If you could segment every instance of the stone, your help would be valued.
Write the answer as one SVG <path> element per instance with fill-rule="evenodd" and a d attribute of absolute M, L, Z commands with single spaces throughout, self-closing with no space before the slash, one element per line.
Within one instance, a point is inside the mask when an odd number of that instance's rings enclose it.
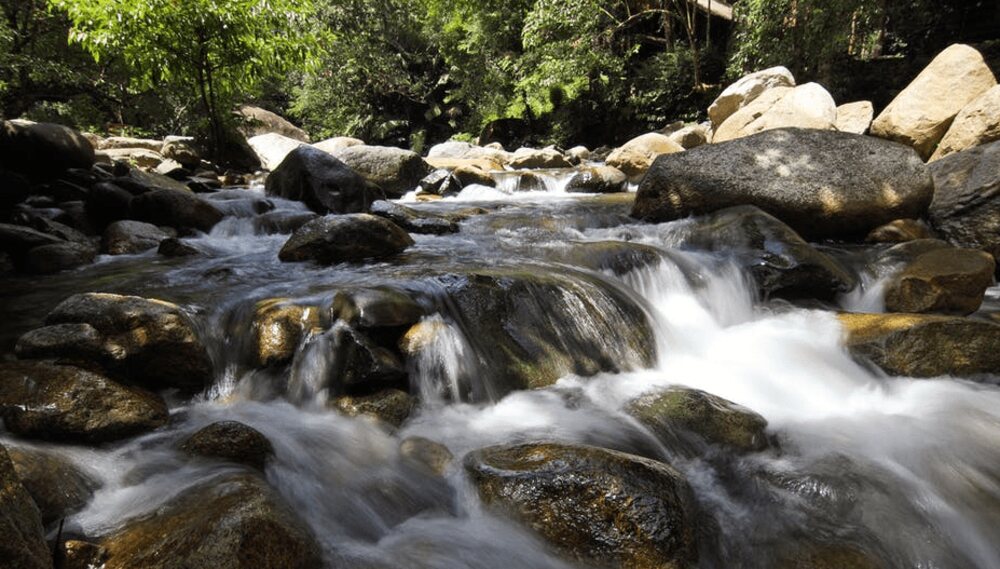
<path fill-rule="evenodd" d="M 303 130 L 277 114 L 257 106 L 244 105 L 237 110 L 237 114 L 243 119 L 240 128 L 246 138 L 250 138 L 267 133 L 275 133 L 305 143 L 309 142 L 308 134 Z"/>
<path fill-rule="evenodd" d="M 182 452 L 193 456 L 214 459 L 245 465 L 263 472 L 267 462 L 274 456 L 274 449 L 270 441 L 256 429 L 236 421 L 219 421 L 202 428 L 184 440 L 178 447 Z"/>
<path fill-rule="evenodd" d="M 769 445 L 766 432 L 767 422 L 762 416 L 730 401 L 702 391 L 681 387 L 671 387 L 644 395 L 630 402 L 625 411 L 651 430 L 668 448 L 681 449 L 695 455 L 702 455 L 702 450 L 692 444 L 702 441 L 740 452 L 747 453 L 765 450 Z"/>
<path fill-rule="evenodd" d="M 62 566 L 61 564 L 60 569 L 91 569 L 103 567 L 107 559 L 107 553 L 106 549 L 96 544 L 80 540 L 69 539 L 59 544 Z"/>
<path fill-rule="evenodd" d="M 320 311 L 318 307 L 299 304 L 281 298 L 258 301 L 254 307 L 253 330 L 256 346 L 256 358 L 258 365 L 264 367 L 284 364 L 290 362 L 294 356 L 297 348 L 306 333 L 320 324 Z"/>
<path fill-rule="evenodd" d="M 721 124 L 716 126 L 712 138 L 712 143 L 720 143 L 740 138 L 749 134 L 746 129 L 769 111 L 786 96 L 793 91 L 793 87 L 776 87 L 768 90 L 751 102 L 734 113 Z"/>
<path fill-rule="evenodd" d="M 550 148 L 539 149 L 529 148 L 519 148 L 513 155 L 509 165 L 514 169 L 538 169 L 567 168 L 573 166 L 560 151 Z"/>
<path fill-rule="evenodd" d="M 890 375 L 913 377 L 951 376 L 974 379 L 1000 373 L 1000 350 L 995 349 L 1000 341 L 1000 325 L 984 320 L 949 316 L 914 314 L 877 314 L 846 313 L 837 315 L 845 331 L 845 344 L 853 355 L 869 360 Z"/>
<path fill-rule="evenodd" d="M 451 140 L 435 145 L 428 151 L 427 158 L 462 158 L 466 153 L 474 148 L 474 145 L 467 142 Z"/>
<path fill-rule="evenodd" d="M 337 292 L 330 307 L 332 316 L 356 328 L 363 329 L 409 327 L 419 322 L 425 313 L 424 309 L 406 293 L 387 287 L 376 287 Z"/>
<path fill-rule="evenodd" d="M 335 398 L 332 402 L 332 407 L 349 416 L 369 416 L 396 428 L 400 427 L 406 420 L 416 405 L 415 399 L 406 392 L 398 389 L 385 389 L 372 394 L 356 396 L 345 395 Z"/>
<path fill-rule="evenodd" d="M 174 161 L 185 168 L 195 168 L 201 163 L 201 157 L 194 145 L 194 139 L 186 137 L 167 137 L 163 143 L 160 153 L 165 159 Z"/>
<path fill-rule="evenodd" d="M 896 143 L 854 134 L 808 129 L 777 129 L 721 144 L 706 145 L 687 152 L 658 157 L 639 187 L 631 216 L 647 221 L 663 222 L 737 205 L 755 205 L 789 225 L 804 237 L 811 239 L 863 236 L 876 227 L 900 218 L 919 218 L 924 214 L 934 194 L 934 186 L 927 168 L 912 149 Z"/>
<path fill-rule="evenodd" d="M 397 198 L 416 188 L 421 180 L 433 169 L 415 152 L 394 147 L 372 146 L 363 145 L 346 148 L 335 153 L 335 157 L 366 179 L 381 188 L 387 197 Z"/>
<path fill-rule="evenodd" d="M 135 196 L 158 190 L 172 190 L 190 194 L 191 193 L 184 183 L 164 175 L 149 171 L 145 171 L 134 168 L 129 168 L 123 174 L 112 179 L 112 182 Z"/>
<path fill-rule="evenodd" d="M 95 162 L 95 154 L 93 146 L 83 135 L 76 131 L 61 125 L 50 123 L 36 123 L 28 124 L 5 121 L 0 126 L 0 168 L 21 174 L 33 180 L 45 180 L 54 178 L 71 168 L 89 169 Z"/>
<path fill-rule="evenodd" d="M 474 184 L 490 187 L 495 187 L 496 183 L 489 170 L 470 165 L 460 165 L 452 171 L 452 175 L 457 179 L 459 188 Z"/>
<path fill-rule="evenodd" d="M 955 118 L 931 157 L 931 161 L 983 144 L 1000 140 L 1000 84 L 988 90 L 964 107 Z"/>
<path fill-rule="evenodd" d="M 792 229 L 774 217 L 753 206 L 739 206 L 720 210 L 694 221 L 683 234 L 682 241 L 684 247 L 713 251 L 732 260 L 751 276 L 765 298 L 777 297 L 793 299 L 804 298 L 832 299 L 835 295 L 853 289 L 857 283 L 855 277 L 842 264 L 812 247 Z"/>
<path fill-rule="evenodd" d="M 55 359 L 73 362 L 85 362 L 100 361 L 104 356 L 103 340 L 101 335 L 92 325 L 85 323 L 71 323 L 46 326 L 32 330 L 24 334 L 16 341 L 15 352 L 18 357 L 24 359 Z"/>
<path fill-rule="evenodd" d="M 263 168 L 274 172 L 292 151 L 302 146 L 308 145 L 304 142 L 272 132 L 248 138 L 248 143 L 258 157 Z"/>
<path fill-rule="evenodd" d="M 89 244 L 64 242 L 55 244 L 42 246 L 31 249 L 27 254 L 26 269 L 33 274 L 51 274 L 80 267 L 92 263 L 96 256 L 97 248 Z"/>
<path fill-rule="evenodd" d="M 953 44 L 938 54 L 904 90 L 880 113 L 871 126 L 872 135 L 896 141 L 911 146 L 925 159 L 929 158 L 959 112 L 970 103 L 997 84 L 995 77 L 979 52 L 970 46 L 962 44 Z"/>
<path fill-rule="evenodd" d="M 866 134 L 870 128 L 874 115 L 874 108 L 871 101 L 857 101 L 838 106 L 836 110 L 837 116 L 835 126 L 838 131 L 856 134 Z"/>
<path fill-rule="evenodd" d="M 8 452 L 18 477 L 40 511 L 42 523 L 48 526 L 81 510 L 90 500 L 99 483 L 65 458 L 54 452 L 40 449 L 9 447 Z"/>
<path fill-rule="evenodd" d="M 771 94 L 784 93 L 781 97 L 747 124 L 740 124 L 742 114 L 735 114 L 720 126 L 713 136 L 713 142 L 717 143 L 747 136 L 769 130 L 791 127 L 826 130 L 834 130 L 837 116 L 836 105 L 831 95 L 821 86 L 816 83 L 808 83 L 786 90 L 774 89 L 757 100 L 761 102 L 768 100 Z M 755 107 L 751 105 L 741 110 L 740 113 L 746 112 Z"/>
<path fill-rule="evenodd" d="M 681 146 L 686 150 L 708 143 L 710 135 L 710 127 L 706 124 L 689 124 L 667 135 L 669 139 Z"/>
<path fill-rule="evenodd" d="M 344 163 L 326 152 L 307 146 L 303 146 L 292 151 L 279 167 L 273 171 L 266 181 L 265 194 L 303 202 L 313 211 L 320 214 L 333 213 L 354 213 L 366 211 L 372 202 L 386 197 L 381 189 L 366 180 Z"/>
<path fill-rule="evenodd" d="M 443 476 L 453 462 L 454 456 L 446 446 L 423 437 L 415 436 L 403 439 L 399 445 L 400 453 L 406 461 L 439 476 Z"/>
<path fill-rule="evenodd" d="M 637 181 L 642 178 L 653 162 L 660 155 L 682 152 L 684 148 L 660 133 L 648 133 L 632 139 L 610 153 L 606 160 L 607 165 L 616 168 L 624 173 L 632 181 Z"/>
<path fill-rule="evenodd" d="M 209 202 L 198 197 L 193 192 L 167 189 L 158 189 L 132 198 L 130 205 L 134 218 L 160 226 L 166 226 L 179 229 L 190 228 L 205 232 L 209 231 L 225 216 L 218 208 Z"/>
<path fill-rule="evenodd" d="M 0 414 L 8 431 L 20 436 L 38 439 L 92 444 L 120 440 L 153 430 L 166 424 L 169 414 L 163 400 L 154 394 L 132 387 L 119 384 L 103 376 L 73 366 L 59 366 L 43 362 L 7 362 L 0 366 Z"/>
<path fill-rule="evenodd" d="M 920 255 L 890 279 L 886 286 L 885 295 L 886 310 L 892 312 L 922 313 L 926 312 L 964 315 L 971 314 L 980 308 L 987 288 L 994 284 L 995 260 L 990 254 L 977 250 L 947 248 L 929 251 Z"/>
<path fill-rule="evenodd" d="M 26 254 L 30 250 L 41 246 L 58 244 L 66 242 L 57 236 L 48 234 L 23 225 L 0 223 L 0 250 L 16 257 Z"/>
<path fill-rule="evenodd" d="M 163 140 L 147 139 L 142 139 L 133 137 L 121 136 L 113 136 L 102 140 L 98 148 L 101 151 L 124 149 L 143 149 L 159 153 L 163 145 Z"/>
<path fill-rule="evenodd" d="M 175 237 L 168 237 L 160 242 L 157 248 L 157 254 L 167 257 L 186 257 L 203 255 L 200 250 Z"/>
<path fill-rule="evenodd" d="M 371 214 L 388 219 L 405 230 L 412 233 L 438 235 L 459 232 L 459 226 L 455 221 L 443 215 L 429 213 L 388 201 L 381 200 L 373 203 L 369 210 Z"/>
<path fill-rule="evenodd" d="M 113 222 L 105 229 L 103 237 L 103 249 L 105 253 L 112 255 L 127 255 L 138 254 L 151 249 L 157 248 L 162 241 L 173 236 L 154 225 L 143 222 L 127 220 Z"/>
<path fill-rule="evenodd" d="M 576 165 L 590 159 L 591 151 L 584 146 L 576 146 L 565 151 L 565 155 L 570 162 Z"/>
<path fill-rule="evenodd" d="M 365 145 L 364 141 L 356 138 L 342 136 L 327 139 L 313 144 L 313 146 L 321 150 L 330 154 L 334 154 L 339 151 L 351 147 Z"/>
<path fill-rule="evenodd" d="M 557 251 L 556 259 L 560 262 L 587 268 L 591 270 L 608 272 L 617 276 L 621 276 L 640 268 L 652 266 L 661 263 L 666 255 L 658 248 L 648 245 L 632 242 L 609 240 L 611 241 L 589 241 L 571 242 L 567 249 Z"/>
<path fill-rule="evenodd" d="M 101 182 L 92 187 L 85 202 L 85 211 L 89 219 L 95 223 L 98 227 L 102 228 L 115 221 L 127 219 L 131 216 L 131 201 L 133 197 L 130 192 L 110 182 Z"/>
<path fill-rule="evenodd" d="M 923 221 L 914 219 L 898 219 L 873 229 L 865 238 L 865 242 L 890 243 L 898 243 L 922 239 L 926 239 L 935 238 L 935 234 Z"/>
<path fill-rule="evenodd" d="M 310 221 L 294 232 L 279 252 L 279 260 L 287 262 L 298 262 L 310 260 L 325 264 L 334 264 L 346 262 L 359 262 L 370 259 L 380 259 L 393 256 L 403 251 L 414 243 L 409 234 L 397 225 L 383 218 L 369 214 L 328 215 Z"/>
<path fill-rule="evenodd" d="M 212 363 L 204 346 L 199 340 L 192 322 L 179 306 L 165 301 L 104 293 L 85 293 L 72 296 L 58 305 L 46 318 L 46 324 L 89 324 L 101 335 L 102 357 L 98 362 L 112 372 L 124 375 L 131 382 L 154 389 L 177 388 L 188 392 L 199 391 L 211 383 L 213 376 Z M 74 349 L 71 354 L 79 353 Z"/>
<path fill-rule="evenodd" d="M 996 259 L 1000 254 L 1000 141 L 976 147 L 944 157 L 931 163 L 930 168 L 935 187 L 934 197 L 929 209 L 929 219 L 933 228 L 954 245 L 967 248 L 978 248 L 990 252 Z"/>
<path fill-rule="evenodd" d="M 590 166 L 580 167 L 567 183 L 566 192 L 589 193 L 614 193 L 627 191 L 628 177 L 622 172 L 614 167 L 597 165 L 599 166 Z"/>
<path fill-rule="evenodd" d="M 498 161 L 487 157 L 475 158 L 452 158 L 430 157 L 425 160 L 430 167 L 434 169 L 443 169 L 453 172 L 461 168 L 472 168 L 486 173 L 504 169 L 504 163 Z"/>
<path fill-rule="evenodd" d="M 11 569 L 51 569 L 53 565 L 52 555 L 46 542 L 40 513 L 38 508 L 21 482 L 6 449 L 0 444 L 0 533 L 3 537 L 0 541 L 0 560 Z"/>
<path fill-rule="evenodd" d="M 141 148 L 117 148 L 99 151 L 105 156 L 109 158 L 113 161 L 121 161 L 126 162 L 139 168 L 150 169 L 156 169 L 166 159 L 157 151 Z"/>
<path fill-rule="evenodd" d="M 697 513 L 693 494 L 685 479 L 669 465 L 611 450 L 554 443 L 531 443 L 490 447 L 469 453 L 463 463 L 484 504 L 527 525 L 567 556 L 588 565 L 637 569 L 680 569 L 693 566 L 697 559 Z"/>
<path fill-rule="evenodd" d="M 191 568 L 236 569 L 315 569 L 323 566 L 321 550 L 312 533 L 287 504 L 258 475 L 236 473 L 217 476 L 186 490 L 144 517 L 126 522 L 122 528 L 102 539 L 100 544 L 108 551 L 105 569 L 168 569 Z"/>
<path fill-rule="evenodd" d="M 717 129 L 722 124 L 733 114 L 753 101 L 766 91 L 775 87 L 795 87 L 795 79 L 787 68 L 778 66 L 755 72 L 747 75 L 730 85 L 717 97 L 709 107 L 708 112 L 713 128 Z"/>

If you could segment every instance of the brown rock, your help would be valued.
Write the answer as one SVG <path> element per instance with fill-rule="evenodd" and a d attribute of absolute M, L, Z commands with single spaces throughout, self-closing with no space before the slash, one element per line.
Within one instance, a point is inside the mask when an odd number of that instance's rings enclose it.
<path fill-rule="evenodd" d="M 263 471 L 267 461 L 274 455 L 274 449 L 270 441 L 257 430 L 242 423 L 234 421 L 220 421 L 206 426 L 193 434 L 180 444 L 179 449 L 189 455 L 212 458 L 245 465 Z"/>
<path fill-rule="evenodd" d="M 23 487 L 5 448 L 0 444 L 0 537 L 0 559 L 7 569 L 51 569 L 53 565 L 51 554 L 46 543 L 39 511 L 28 492 Z"/>
<path fill-rule="evenodd" d="M 993 87 L 968 104 L 958 113 L 947 132 L 938 145 L 930 160 L 934 161 L 948 155 L 1000 139 L 1000 84 Z"/>
<path fill-rule="evenodd" d="M 994 283 L 995 261 L 990 254 L 976 250 L 947 248 L 930 251 L 919 256 L 890 280 L 885 293 L 886 309 L 891 312 L 925 313 L 930 312 L 965 315 L 976 311 L 982 303 L 986 289 Z"/>

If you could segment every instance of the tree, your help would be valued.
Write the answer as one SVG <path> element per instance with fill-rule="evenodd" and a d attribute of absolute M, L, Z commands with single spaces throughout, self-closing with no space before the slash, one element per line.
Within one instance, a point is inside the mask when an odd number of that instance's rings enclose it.
<path fill-rule="evenodd" d="M 53 5 L 66 11 L 73 24 L 69 39 L 84 46 L 98 62 L 104 57 L 121 56 L 130 69 L 133 86 L 139 89 L 171 89 L 197 101 L 205 114 L 211 150 L 218 152 L 227 135 L 227 122 L 235 102 L 254 93 L 264 81 L 310 64 L 317 40 L 304 25 L 312 10 L 311 0 L 49 0 Z"/>

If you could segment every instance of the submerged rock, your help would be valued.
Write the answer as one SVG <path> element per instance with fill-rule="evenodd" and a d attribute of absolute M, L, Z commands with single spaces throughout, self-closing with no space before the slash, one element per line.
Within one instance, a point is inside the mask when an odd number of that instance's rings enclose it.
<path fill-rule="evenodd" d="M 424 315 L 424 309 L 406 293 L 387 287 L 376 287 L 338 292 L 334 297 L 331 309 L 331 315 L 359 329 L 407 327 L 417 323 Z"/>
<path fill-rule="evenodd" d="M 321 150 L 308 146 L 302 146 L 291 151 L 281 164 L 267 178 L 265 189 L 267 195 L 300 201 L 316 213 L 354 213 L 366 211 L 371 203 L 385 197 L 384 192 L 377 186 L 369 182 L 337 158 Z"/>
<path fill-rule="evenodd" d="M 459 232 L 459 227 L 458 223 L 444 215 L 439 215 L 421 211 L 392 202 L 381 200 L 372 204 L 370 208 L 371 214 L 388 219 L 401 227 L 405 230 L 414 233 L 435 235 Z"/>
<path fill-rule="evenodd" d="M 10 569 L 51 569 L 53 565 L 52 557 L 44 535 L 39 509 L 23 486 L 6 449 L 0 444 L 0 533 L 3 537 L 0 541 L 0 560 Z"/>
<path fill-rule="evenodd" d="M 36 449 L 9 447 L 8 451 L 15 470 L 23 485 L 39 508 L 43 525 L 48 525 L 58 521 L 82 509 L 90 500 L 99 485 L 97 481 L 85 474 L 70 461 L 53 452 Z"/>
<path fill-rule="evenodd" d="M 8 430 L 21 436 L 40 439 L 95 443 L 119 440 L 152 430 L 165 424 L 168 418 L 167 408 L 162 399 L 151 393 L 135 388 L 118 384 L 103 376 L 71 366 L 59 366 L 43 362 L 11 362 L 0 365 L 0 416 Z"/>
<path fill-rule="evenodd" d="M 975 312 L 982 303 L 986 289 L 993 285 L 996 263 L 990 254 L 976 250 L 949 248 L 933 249 L 918 256 L 891 279 L 886 288 L 885 295 L 886 311 L 895 312 L 924 313 L 928 312 L 966 315 Z"/>
<path fill-rule="evenodd" d="M 350 214 L 346 215 L 330 215 L 307 222 L 292 235 L 279 252 L 279 259 L 286 262 L 297 262 L 311 260 L 324 264 L 332 264 L 385 258 L 398 254 L 414 243 L 408 233 L 397 225 L 380 217 L 368 214 Z"/>
<path fill-rule="evenodd" d="M 409 462 L 438 475 L 444 475 L 448 468 L 452 464 L 454 457 L 447 447 L 441 444 L 423 437 L 415 436 L 404 439 L 400 442 L 399 447 L 400 454 Z"/>
<path fill-rule="evenodd" d="M 603 566 L 636 569 L 691 567 L 697 560 L 695 506 L 692 492 L 684 478 L 667 464 L 601 448 L 548 443 L 488 447 L 466 455 L 464 464 L 484 503 L 526 524 L 572 559 Z"/>
<path fill-rule="evenodd" d="M 838 132 L 802 129 L 776 129 L 726 143 L 702 146 L 689 151 L 658 158 L 639 187 L 632 215 L 645 221 L 662 222 L 705 213 L 736 205 L 755 205 L 786 223 L 807 238 L 863 236 L 876 227 L 897 219 L 922 217 L 933 196 L 934 188 L 928 169 L 910 148 L 874 138 Z"/>
<path fill-rule="evenodd" d="M 193 456 L 212 458 L 245 465 L 263 471 L 267 462 L 275 453 L 270 441 L 256 429 L 236 421 L 219 421 L 211 424 L 197 431 L 182 442 L 179 446 L 179 450 Z"/>

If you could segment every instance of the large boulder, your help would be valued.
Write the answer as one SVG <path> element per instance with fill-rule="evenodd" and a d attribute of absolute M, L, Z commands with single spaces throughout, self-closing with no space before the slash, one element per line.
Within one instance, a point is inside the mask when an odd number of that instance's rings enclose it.
<path fill-rule="evenodd" d="M 766 91 L 775 87 L 795 87 L 795 79 L 787 68 L 779 66 L 759 71 L 745 76 L 727 87 L 713 102 L 707 112 L 715 130 L 733 114 L 753 101 Z"/>
<path fill-rule="evenodd" d="M 931 157 L 931 161 L 983 144 L 1000 140 L 1000 84 L 987 91 L 964 107 L 957 115 Z"/>
<path fill-rule="evenodd" d="M 270 441 L 261 433 L 252 427 L 236 421 L 219 421 L 206 426 L 186 438 L 179 446 L 179 450 L 192 456 L 226 461 L 245 465 L 263 472 L 267 462 L 274 456 L 274 450 Z"/>
<path fill-rule="evenodd" d="M 105 253 L 112 255 L 124 255 L 141 253 L 148 250 L 157 248 L 162 241 L 173 236 L 154 225 L 139 221 L 123 220 L 112 223 L 105 229 L 103 237 L 103 249 Z"/>
<path fill-rule="evenodd" d="M 107 551 L 106 569 L 169 569 L 192 568 L 235 569 L 315 569 L 323 566 L 320 548 L 310 531 L 287 504 L 258 476 L 248 473 L 225 475 L 208 480 L 190 488 L 141 519 L 127 521 L 121 529 L 103 538 L 101 544 Z"/>
<path fill-rule="evenodd" d="M 920 313 L 932 312 L 965 315 L 975 312 L 981 305 L 987 288 L 993 285 L 996 264 L 992 255 L 978 250 L 949 248 L 936 249 L 922 253 L 889 280 L 885 292 L 886 311 L 895 312 Z"/>
<path fill-rule="evenodd" d="M 778 218 L 807 238 L 817 238 L 865 235 L 872 229 L 895 219 L 921 217 L 932 199 L 934 188 L 928 169 L 912 149 L 896 143 L 853 134 L 807 129 L 777 129 L 722 144 L 706 145 L 689 151 L 658 158 L 640 185 L 632 213 L 637 218 L 658 223 L 737 205 L 755 205 Z"/>
<path fill-rule="evenodd" d="M 627 190 L 628 178 L 624 173 L 614 167 L 597 165 L 580 167 L 567 183 L 566 192 L 591 193 L 610 193 L 623 192 Z"/>
<path fill-rule="evenodd" d="M 275 133 L 305 143 L 309 143 L 309 137 L 305 131 L 297 127 L 276 113 L 255 106 L 243 105 L 236 112 L 242 119 L 241 130 L 247 138 L 269 133 Z"/>
<path fill-rule="evenodd" d="M 475 147 L 471 143 L 460 141 L 450 140 L 446 142 L 434 145 L 427 153 L 427 158 L 462 158 L 466 153 Z"/>
<path fill-rule="evenodd" d="M 371 182 L 383 189 L 388 197 L 399 197 L 416 188 L 419 182 L 431 172 L 431 168 L 419 155 L 412 151 L 393 147 L 359 145 L 346 148 L 336 152 L 334 156 Z"/>
<path fill-rule="evenodd" d="M 18 476 L 5 448 L 0 444 L 0 535 L 4 535 L 0 542 L 0 560 L 11 569 L 51 569 L 53 565 L 52 555 L 46 542 L 39 509 L 23 486 Z"/>
<path fill-rule="evenodd" d="M 733 114 L 713 131 L 712 142 L 717 143 L 732 140 L 746 135 L 745 129 L 759 119 L 785 97 L 793 91 L 792 87 L 779 86 L 768 90 Z"/>
<path fill-rule="evenodd" d="M 309 399 L 317 393 L 324 390 L 333 395 L 348 393 L 370 393 L 375 390 L 396 384 L 405 378 L 405 371 L 399 358 L 394 352 L 377 344 L 365 334 L 342 323 L 337 323 L 328 330 L 309 339 L 323 351 L 330 354 L 333 363 L 322 377 L 307 378 L 292 376 L 288 390 L 292 397 L 302 400 Z M 307 346 L 304 350 L 309 350 L 312 346 Z"/>
<path fill-rule="evenodd" d="M 353 137 L 340 136 L 327 139 L 313 144 L 313 146 L 325 152 L 332 154 L 349 147 L 364 145 L 364 141 Z"/>
<path fill-rule="evenodd" d="M 639 569 L 680 569 L 693 566 L 697 560 L 696 506 L 691 489 L 679 473 L 666 464 L 606 449 L 551 443 L 534 443 L 484 448 L 466 455 L 464 465 L 484 503 L 526 524 L 569 557 L 594 566 Z"/>
<path fill-rule="evenodd" d="M 29 178 L 37 180 L 54 178 L 71 168 L 89 169 L 95 163 L 95 154 L 93 146 L 83 135 L 76 131 L 60 125 L 49 123 L 35 123 L 29 124 L 4 121 L 0 128 L 0 169 L 10 170 L 24 175 Z"/>
<path fill-rule="evenodd" d="M 983 249 L 1000 258 L 1000 174 L 1000 140 L 947 156 L 929 164 L 935 186 L 934 197 L 929 210 L 929 218 L 933 227 L 948 241 L 958 246 Z"/>
<path fill-rule="evenodd" d="M 98 334 L 99 358 L 95 362 L 112 372 L 126 377 L 130 382 L 156 389 L 177 388 L 187 391 L 199 391 L 212 381 L 212 363 L 205 348 L 199 340 L 191 321 L 178 305 L 158 300 L 103 293 L 85 293 L 72 296 L 57 306 L 45 320 L 49 326 L 63 324 L 89 325 Z M 52 334 L 44 354 L 34 354 L 49 357 L 81 358 L 92 352 L 94 343 L 93 336 L 81 325 L 77 334 L 65 336 L 60 343 L 58 334 Z"/>
<path fill-rule="evenodd" d="M 99 483 L 58 453 L 44 449 L 10 447 L 8 451 L 16 472 L 23 485 L 39 508 L 43 524 L 48 525 L 58 521 L 82 509 L 90 500 Z"/>
<path fill-rule="evenodd" d="M 158 189 L 134 197 L 129 204 L 134 218 L 160 226 L 166 226 L 181 229 L 194 229 L 205 232 L 210 231 L 217 223 L 223 219 L 224 215 L 215 205 L 186 190 Z"/>
<path fill-rule="evenodd" d="M 154 394 L 132 387 L 119 384 L 103 376 L 73 366 L 59 366 L 44 362 L 19 362 L 7 362 L 0 367 L 0 414 L 8 431 L 21 436 L 38 439 L 75 442 L 98 443 L 128 438 L 157 428 L 167 423 L 168 413 L 163 400 Z"/>
<path fill-rule="evenodd" d="M 99 154 L 108 158 L 113 161 L 126 162 L 139 168 L 150 169 L 155 169 L 161 165 L 166 159 L 157 151 L 141 148 L 116 148 L 114 149 L 102 150 Z"/>
<path fill-rule="evenodd" d="M 424 309 L 407 293 L 388 287 L 374 287 L 372 288 L 362 288 L 338 292 L 331 303 L 330 312 L 333 317 L 343 321 L 355 328 L 367 330 L 382 328 L 395 328 L 411 326 L 421 320 L 425 313 Z"/>
<path fill-rule="evenodd" d="M 871 134 L 903 143 L 915 148 L 923 159 L 929 158 L 959 112 L 967 105 L 997 84 L 995 77 L 979 52 L 968 45 L 954 44 L 944 50 L 880 113 L 871 126 Z"/>
<path fill-rule="evenodd" d="M 366 211 L 372 202 L 385 197 L 381 189 L 366 180 L 347 165 L 324 151 L 308 146 L 303 146 L 290 152 L 283 162 L 271 173 L 266 182 L 266 194 L 303 202 L 312 210 L 320 214 L 333 213 L 354 213 Z"/>
<path fill-rule="evenodd" d="M 97 148 L 101 151 L 123 149 L 143 149 L 159 153 L 163 145 L 163 141 L 154 139 L 142 139 L 133 137 L 121 136 L 113 136 L 101 140 Z"/>
<path fill-rule="evenodd" d="M 330 215 L 312 220 L 296 230 L 279 252 L 279 259 L 286 262 L 297 262 L 311 260 L 324 264 L 332 264 L 384 258 L 398 254 L 414 243 L 407 232 L 389 220 L 369 214 L 346 214 L 344 215 Z"/>
<path fill-rule="evenodd" d="M 254 306 L 253 315 L 254 360 L 257 365 L 264 366 L 281 365 L 291 361 L 301 340 L 308 331 L 319 326 L 321 309 L 317 306 L 295 302 L 285 299 L 277 298 L 258 301 Z"/>
<path fill-rule="evenodd" d="M 758 208 L 751 206 L 738 206 L 720 210 L 694 221 L 683 234 L 683 245 L 700 250 L 711 250 L 729 258 L 744 268 L 758 286 L 764 297 L 805 298 L 829 299 L 837 294 L 849 291 L 857 284 L 854 276 L 837 261 L 812 247 L 787 225 Z"/>
<path fill-rule="evenodd" d="M 845 331 L 845 342 L 852 354 L 869 360 L 889 374 L 916 377 L 934 377 L 948 375 L 971 378 L 1000 373 L 1000 350 L 995 349 L 1000 343 L 1000 325 L 984 320 L 968 318 L 917 314 L 871 314 L 847 313 L 837 315 Z"/>
<path fill-rule="evenodd" d="M 842 132 L 847 132 L 857 134 L 864 134 L 868 132 L 874 117 L 874 108 L 871 101 L 858 101 L 841 105 L 837 107 L 836 129 Z"/>
<path fill-rule="evenodd" d="M 513 169 L 533 169 L 556 168 L 567 168 L 573 166 L 563 154 L 553 148 L 549 148 L 537 149 L 524 147 L 515 151 L 509 164 Z"/>
<path fill-rule="evenodd" d="M 259 159 L 263 169 L 274 171 L 292 151 L 302 146 L 306 146 L 306 143 L 280 134 L 271 132 L 249 138 L 247 142 Z"/>
<path fill-rule="evenodd" d="M 683 126 L 667 135 L 670 139 L 686 149 L 690 149 L 708 143 L 712 135 L 709 125 L 711 123 L 697 123 Z"/>
<path fill-rule="evenodd" d="M 779 128 L 794 127 L 827 130 L 834 130 L 837 117 L 837 108 L 832 96 L 818 83 L 808 83 L 789 89 L 774 89 L 757 101 L 767 100 L 772 93 L 784 93 L 781 97 L 765 110 L 745 124 L 737 117 L 754 106 L 756 102 L 735 114 L 720 126 L 713 136 L 713 142 L 721 142 Z"/>
<path fill-rule="evenodd" d="M 633 181 L 638 181 L 646 172 L 655 159 L 660 155 L 684 152 L 683 147 L 666 136 L 658 133 L 648 133 L 632 139 L 613 151 L 606 159 L 607 165 L 616 168 L 624 173 Z"/>
<path fill-rule="evenodd" d="M 439 234 L 455 233 L 459 231 L 458 223 L 446 215 L 428 213 L 393 202 L 381 200 L 371 204 L 370 213 L 377 216 L 386 218 L 407 231 L 420 234 Z"/>
<path fill-rule="evenodd" d="M 64 242 L 55 244 L 41 246 L 31 249 L 27 254 L 25 265 L 26 271 L 36 274 L 51 274 L 80 267 L 92 263 L 97 253 L 97 248 L 89 244 L 70 242 Z"/>

